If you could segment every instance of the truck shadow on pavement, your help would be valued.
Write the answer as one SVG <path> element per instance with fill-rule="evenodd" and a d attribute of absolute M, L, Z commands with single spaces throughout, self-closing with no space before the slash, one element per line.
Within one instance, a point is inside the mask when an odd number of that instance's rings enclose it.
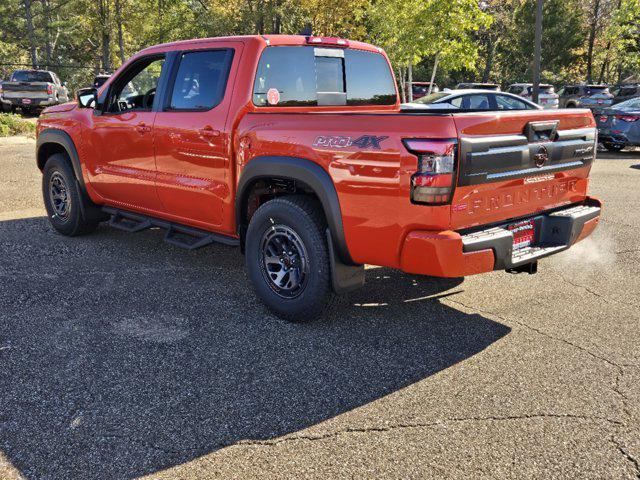
<path fill-rule="evenodd" d="M 161 243 L 161 234 L 152 231 L 129 235 L 102 227 L 94 235 L 68 239 L 52 232 L 44 217 L 0 222 L 0 368 L 0 452 L 25 478 L 74 479 L 132 478 L 178 465 L 242 440 L 272 439 L 295 432 L 367 404 L 428 377 L 478 353 L 509 333 L 510 328 L 476 314 L 467 314 L 445 305 L 435 297 L 460 289 L 461 279 L 446 280 L 410 276 L 385 268 L 367 270 L 367 287 L 340 299 L 321 322 L 304 325 L 287 324 L 269 314 L 254 297 L 238 250 L 220 245 L 189 253 Z"/>

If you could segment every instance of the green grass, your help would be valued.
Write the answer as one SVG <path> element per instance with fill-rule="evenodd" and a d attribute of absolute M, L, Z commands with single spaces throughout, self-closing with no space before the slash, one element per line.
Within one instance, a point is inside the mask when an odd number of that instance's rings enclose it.
<path fill-rule="evenodd" d="M 19 115 L 7 113 L 0 113 L 0 137 L 19 135 L 31 137 L 35 137 L 35 132 L 36 128 L 35 124 L 20 117 Z"/>

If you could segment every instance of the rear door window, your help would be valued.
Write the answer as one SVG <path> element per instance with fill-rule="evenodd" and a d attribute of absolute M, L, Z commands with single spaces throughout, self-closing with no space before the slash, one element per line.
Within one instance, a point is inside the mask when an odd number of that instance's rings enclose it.
<path fill-rule="evenodd" d="M 388 64 L 384 56 L 377 53 L 357 50 L 315 47 L 280 46 L 266 48 L 261 57 L 254 82 L 253 101 L 257 107 L 272 106 L 286 107 L 295 106 L 349 105 L 393 105 L 396 101 L 395 83 Z"/>
<path fill-rule="evenodd" d="M 509 96 L 503 95 L 495 95 L 495 98 L 498 110 L 523 110 L 532 109 L 532 107 L 526 103 L 518 99 Z"/>
<path fill-rule="evenodd" d="M 218 50 L 190 52 L 184 53 L 181 57 L 179 67 L 174 82 L 169 106 L 169 110 L 208 110 L 219 104 L 224 95 L 233 50 L 223 49 Z"/>

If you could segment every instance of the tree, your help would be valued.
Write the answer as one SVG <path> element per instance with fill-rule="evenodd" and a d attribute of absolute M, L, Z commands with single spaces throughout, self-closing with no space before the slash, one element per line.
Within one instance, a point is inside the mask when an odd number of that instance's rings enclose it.
<path fill-rule="evenodd" d="M 451 70 L 473 67 L 478 51 L 477 43 L 473 42 L 473 33 L 490 24 L 492 18 L 482 10 L 476 0 L 454 0 L 447 2 L 436 0 L 382 0 L 372 6 L 370 15 L 372 34 L 377 43 L 384 47 L 399 70 L 399 79 L 403 92 L 406 72 L 405 65 L 415 65 L 422 57 L 433 57 L 432 78 L 439 65 Z"/>

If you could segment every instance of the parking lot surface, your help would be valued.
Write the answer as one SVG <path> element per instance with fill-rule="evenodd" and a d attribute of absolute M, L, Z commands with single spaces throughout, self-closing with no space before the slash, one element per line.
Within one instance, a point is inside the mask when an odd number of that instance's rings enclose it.
<path fill-rule="evenodd" d="M 34 140 L 0 139 L 0 479 L 105 479 L 141 477 L 159 479 L 258 478 L 640 478 L 640 153 L 602 154 L 593 167 L 591 192 L 605 201 L 604 217 L 594 236 L 564 254 L 541 261 L 538 275 L 495 273 L 450 280 L 410 276 L 386 268 L 368 268 L 365 288 L 341 298 L 322 321 L 306 325 L 287 324 L 269 314 L 252 293 L 238 249 L 218 245 L 189 253 L 163 243 L 161 231 L 127 234 L 104 226 L 88 237 L 68 238 L 56 234 L 47 223 L 40 193 L 40 174 L 34 163 Z"/>

